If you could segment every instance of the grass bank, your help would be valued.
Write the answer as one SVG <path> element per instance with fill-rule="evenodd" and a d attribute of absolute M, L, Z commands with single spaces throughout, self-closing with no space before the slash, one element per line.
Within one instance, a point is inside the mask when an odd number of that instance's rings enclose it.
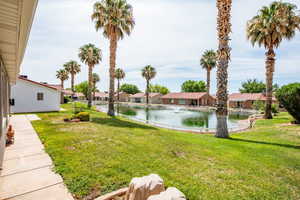
<path fill-rule="evenodd" d="M 112 118 L 103 113 L 91 111 L 92 121 L 81 123 L 64 123 L 62 119 L 71 115 L 71 105 L 64 105 L 65 111 L 57 113 L 42 113 L 37 115 L 43 120 L 32 122 L 45 146 L 46 150 L 54 161 L 56 171 L 62 175 L 69 190 L 80 199 L 95 191 L 99 191 L 104 194 L 127 185 L 133 177 L 147 175 L 151 173 L 158 173 L 165 181 L 166 186 L 175 186 L 185 193 L 189 200 L 208 199 L 287 199 L 300 199 L 300 126 L 288 126 L 287 124 L 290 120 L 290 116 L 284 112 L 272 120 L 260 120 L 256 123 L 256 127 L 246 132 L 232 135 L 232 139 L 218 139 L 210 135 L 198 135 L 162 129 L 140 124 L 120 117 Z"/>

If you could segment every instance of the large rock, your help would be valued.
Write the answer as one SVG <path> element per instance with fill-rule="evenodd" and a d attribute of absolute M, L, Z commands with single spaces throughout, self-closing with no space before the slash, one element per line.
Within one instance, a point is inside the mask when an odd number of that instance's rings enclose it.
<path fill-rule="evenodd" d="M 176 188 L 172 187 L 169 187 L 167 190 L 157 195 L 153 195 L 148 198 L 147 200 L 186 200 L 186 198 L 184 194 Z"/>
<path fill-rule="evenodd" d="M 150 174 L 149 176 L 145 176 L 140 178 L 133 178 L 130 183 L 129 188 L 126 194 L 125 199 L 126 200 L 147 200 L 148 197 L 152 195 L 160 194 L 161 192 L 165 191 L 163 180 L 158 175 L 154 174 Z"/>

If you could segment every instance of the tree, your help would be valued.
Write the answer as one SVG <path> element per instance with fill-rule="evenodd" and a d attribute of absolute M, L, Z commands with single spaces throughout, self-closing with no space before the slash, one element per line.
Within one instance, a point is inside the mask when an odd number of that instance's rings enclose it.
<path fill-rule="evenodd" d="M 89 86 L 88 95 L 88 107 L 90 108 L 92 105 L 92 91 L 94 86 L 93 83 L 93 69 L 95 65 L 99 64 L 102 59 L 101 50 L 94 45 L 92 44 L 86 44 L 79 49 L 79 53 L 78 55 L 81 61 L 87 65 L 88 65 L 88 82 Z"/>
<path fill-rule="evenodd" d="M 135 94 L 141 92 L 136 85 L 130 84 L 122 84 L 120 88 L 120 91 L 130 94 Z"/>
<path fill-rule="evenodd" d="M 74 98 L 74 94 L 75 92 L 74 87 L 75 75 L 79 73 L 81 71 L 81 67 L 76 61 L 72 60 L 64 64 L 64 68 L 71 76 L 71 85 L 72 95 L 72 99 Z"/>
<path fill-rule="evenodd" d="M 265 93 L 266 91 L 266 84 L 261 81 L 259 81 L 256 79 L 248 79 L 248 80 L 242 83 L 242 88 L 241 88 L 238 90 L 242 93 Z M 273 89 L 273 93 L 274 91 L 275 93 L 279 86 L 276 84 L 275 83 L 272 87 Z"/>
<path fill-rule="evenodd" d="M 229 136 L 227 124 L 228 108 L 227 101 L 228 103 L 228 69 L 230 58 L 230 53 L 231 49 L 229 46 L 229 42 L 230 38 L 229 36 L 231 32 L 231 16 L 232 0 L 217 0 L 218 15 L 217 20 L 218 42 L 219 40 L 218 50 L 217 55 L 218 53 L 217 66 L 217 112 L 216 110 L 217 118 L 217 128 L 215 136 L 221 138 L 228 138 Z"/>
<path fill-rule="evenodd" d="M 103 29 L 103 35 L 110 40 L 110 68 L 109 72 L 110 76 L 109 89 L 109 104 L 108 115 L 113 116 L 115 115 L 114 108 L 114 88 L 115 74 L 116 58 L 117 44 L 118 40 L 123 39 L 125 34 L 130 35 L 134 27 L 135 23 L 133 16 L 133 10 L 132 5 L 128 4 L 126 0 L 103 0 L 100 2 L 96 2 L 94 5 L 94 10 L 92 15 L 92 19 L 95 23 L 96 31 Z"/>
<path fill-rule="evenodd" d="M 158 84 L 154 85 L 150 84 L 149 91 L 151 93 L 159 93 L 165 95 L 171 92 L 169 90 L 167 87 L 159 85 Z"/>
<path fill-rule="evenodd" d="M 150 81 L 152 79 L 156 76 L 156 72 L 155 68 L 150 65 L 145 66 L 142 70 L 142 75 L 146 80 L 146 103 L 148 106 L 149 102 L 149 101 Z"/>
<path fill-rule="evenodd" d="M 97 86 L 96 85 L 99 81 L 100 83 L 100 78 L 98 74 L 97 73 L 93 73 L 92 75 L 93 89 L 93 99 L 95 99 L 95 93 L 97 90 Z"/>
<path fill-rule="evenodd" d="M 259 47 L 264 46 L 266 50 L 266 93 L 267 99 L 266 103 L 265 118 L 268 119 L 272 119 L 272 95 L 273 91 L 272 87 L 273 83 L 273 75 L 275 68 L 275 59 L 276 55 L 274 49 L 279 47 L 282 40 L 287 39 L 289 40 L 293 38 L 297 29 L 300 29 L 300 16 L 297 16 L 297 6 L 293 4 L 289 3 L 285 3 L 280 1 L 275 1 L 268 6 L 264 6 L 259 12 L 260 13 L 247 22 L 247 38 L 251 41 L 252 45 L 258 44 Z"/>
<path fill-rule="evenodd" d="M 88 81 L 85 81 L 80 83 L 76 85 L 75 86 L 75 90 L 76 92 L 84 94 L 84 95 L 87 99 L 89 95 L 89 85 Z"/>
<path fill-rule="evenodd" d="M 65 103 L 64 102 L 64 91 L 63 93 L 64 87 L 64 81 L 68 80 L 69 78 L 69 74 L 66 70 L 62 69 L 61 69 L 57 71 L 56 74 L 57 80 L 58 78 L 61 82 L 61 104 Z"/>
<path fill-rule="evenodd" d="M 207 72 L 207 81 L 206 83 L 207 87 L 206 89 L 207 91 L 208 96 L 210 92 L 210 74 L 212 69 L 216 67 L 217 61 L 217 55 L 215 51 L 213 50 L 209 50 L 205 51 L 200 60 L 200 64 L 204 70 L 205 69 Z"/>
<path fill-rule="evenodd" d="M 206 85 L 204 81 L 199 81 L 189 80 L 187 81 L 186 81 L 182 84 L 181 89 L 182 92 L 206 92 Z"/>
<path fill-rule="evenodd" d="M 294 83 L 283 86 L 279 89 L 278 90 L 276 93 L 276 97 L 280 104 L 281 105 L 285 108 L 294 119 L 296 124 L 300 124 L 300 83 Z"/>
<path fill-rule="evenodd" d="M 118 82 L 117 87 L 117 93 L 118 91 L 117 99 L 118 103 L 119 101 L 120 86 L 120 80 L 125 78 L 125 73 L 121 68 L 117 68 L 119 69 L 116 69 L 115 74 L 115 76 Z"/>

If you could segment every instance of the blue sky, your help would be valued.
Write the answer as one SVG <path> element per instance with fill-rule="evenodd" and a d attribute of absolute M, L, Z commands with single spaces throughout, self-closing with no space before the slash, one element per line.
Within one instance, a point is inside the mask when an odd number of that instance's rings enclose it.
<path fill-rule="evenodd" d="M 207 49 L 217 49 L 216 28 L 216 17 L 217 9 L 213 0 L 127 0 L 133 5 L 136 24 L 134 31 L 130 36 L 119 42 L 117 57 L 117 67 L 123 68 L 127 75 L 123 82 L 135 84 L 141 89 L 145 89 L 145 82 L 141 76 L 141 67 L 150 64 L 157 69 L 157 75 L 153 82 L 167 86 L 172 92 L 180 91 L 181 84 L 186 80 L 206 80 L 206 73 L 199 65 L 200 56 Z M 55 76 L 57 70 L 61 68 L 64 63 L 72 59 L 79 61 L 78 56 L 78 48 L 87 43 L 93 43 L 103 51 L 103 61 L 93 69 L 100 75 L 101 81 L 97 86 L 103 91 L 108 91 L 109 45 L 108 40 L 103 37 L 101 32 L 96 32 L 90 17 L 95 0 L 40 0 L 33 25 L 26 53 L 23 61 L 21 73 L 29 76 L 32 80 L 59 83 Z M 253 47 L 246 39 L 245 29 L 247 20 L 251 19 L 263 5 L 268 5 L 272 0 L 234 0 L 233 4 L 232 17 L 233 31 L 231 36 L 232 58 L 229 68 L 229 92 L 236 92 L 243 81 L 250 78 L 265 79 L 265 57 L 263 48 Z M 292 41 L 284 41 L 276 52 L 277 56 L 276 67 L 273 80 L 280 85 L 292 82 L 300 81 L 300 31 Z M 87 67 L 82 63 L 82 71 L 76 78 L 76 83 L 87 80 Z M 212 73 L 212 92 L 216 92 L 216 69 Z M 299 0 L 287 0 L 294 3 L 300 8 Z M 70 85 L 68 80 L 66 87 Z"/>

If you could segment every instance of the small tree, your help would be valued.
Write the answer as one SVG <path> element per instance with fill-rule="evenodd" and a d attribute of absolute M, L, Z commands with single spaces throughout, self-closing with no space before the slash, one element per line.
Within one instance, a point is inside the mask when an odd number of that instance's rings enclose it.
<path fill-rule="evenodd" d="M 132 84 L 122 84 L 120 88 L 120 91 L 124 92 L 128 94 L 135 94 L 141 92 L 137 86 Z"/>
<path fill-rule="evenodd" d="M 75 85 L 75 91 L 81 93 L 83 93 L 87 100 L 89 96 L 89 85 L 88 81 L 83 81 L 85 82 L 82 82 L 77 85 Z"/>
<path fill-rule="evenodd" d="M 150 65 L 145 66 L 142 70 L 142 75 L 146 80 L 146 104 L 149 104 L 149 101 L 150 81 L 152 79 L 156 76 L 156 72 L 155 68 L 154 68 Z"/>
<path fill-rule="evenodd" d="M 206 92 L 206 83 L 203 81 L 199 81 L 187 80 L 189 81 L 185 81 L 182 85 L 181 88 L 182 92 Z"/>
<path fill-rule="evenodd" d="M 64 91 L 63 93 L 64 87 L 64 81 L 68 80 L 69 78 L 69 74 L 66 70 L 62 69 L 61 69 L 57 71 L 56 74 L 57 80 L 58 78 L 61 82 L 61 104 L 65 103 L 64 102 Z"/>
<path fill-rule="evenodd" d="M 115 73 L 115 77 L 117 80 L 118 81 L 117 86 L 117 101 L 119 102 L 120 87 L 120 80 L 125 78 L 125 73 L 121 68 L 117 68 L 119 69 L 116 69 Z"/>
<path fill-rule="evenodd" d="M 157 85 L 151 85 L 150 83 L 150 93 L 159 93 L 165 95 L 169 93 L 170 93 L 170 91 L 167 87 L 156 84 Z"/>
<path fill-rule="evenodd" d="M 280 104 L 288 111 L 290 115 L 292 115 L 295 120 L 295 123 L 300 124 L 300 83 L 293 83 L 284 86 L 277 90 L 276 95 L 276 97 Z"/>

